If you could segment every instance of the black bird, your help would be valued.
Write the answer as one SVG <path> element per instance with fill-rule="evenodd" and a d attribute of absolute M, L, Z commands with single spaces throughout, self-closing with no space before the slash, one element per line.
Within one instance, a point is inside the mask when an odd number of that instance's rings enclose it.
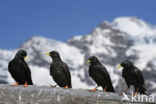
<path fill-rule="evenodd" d="M 138 93 L 142 94 L 146 94 L 146 90 L 144 82 L 144 80 L 143 76 L 141 72 L 137 67 L 133 65 L 133 63 L 128 60 L 126 60 L 122 62 L 118 67 L 119 68 L 123 67 L 122 76 L 125 80 L 128 88 L 122 93 L 125 93 L 130 87 L 130 85 L 133 85 L 135 89 L 135 91 L 134 95 L 135 97 Z"/>
<path fill-rule="evenodd" d="M 67 65 L 67 64 L 62 61 L 60 56 L 58 52 L 56 51 L 51 51 L 50 53 L 46 53 L 46 55 L 49 55 L 52 59 L 53 61 L 50 66 L 50 74 L 53 78 L 54 80 L 57 84 L 58 85 L 61 87 L 68 88 L 72 88 L 71 81 L 71 77 L 69 69 Z"/>
<path fill-rule="evenodd" d="M 97 87 L 96 87 L 93 89 L 89 91 L 93 92 L 100 86 L 102 87 L 104 91 L 109 92 L 115 92 L 115 91 L 112 84 L 110 77 L 106 69 L 95 56 L 91 56 L 87 61 L 87 63 L 91 63 L 89 67 L 89 76 L 91 76 L 93 80 L 97 83 Z"/>
<path fill-rule="evenodd" d="M 30 69 L 25 61 L 26 59 L 27 61 L 27 52 L 24 50 L 19 50 L 16 54 L 14 58 L 9 62 L 8 69 L 11 75 L 16 82 L 17 83 L 12 86 L 23 85 L 25 86 L 23 87 L 27 87 L 27 85 L 33 85 L 33 83 L 31 77 L 31 73 Z"/>

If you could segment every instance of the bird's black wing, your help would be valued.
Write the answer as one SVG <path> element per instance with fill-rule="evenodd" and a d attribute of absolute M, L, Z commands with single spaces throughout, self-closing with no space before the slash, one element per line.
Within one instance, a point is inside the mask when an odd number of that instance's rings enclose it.
<path fill-rule="evenodd" d="M 18 80 L 18 73 L 14 70 L 16 69 L 14 63 L 13 59 L 12 61 L 9 62 L 8 66 L 8 70 L 13 78 L 17 83 Z"/>
<path fill-rule="evenodd" d="M 98 67 L 100 67 L 96 70 L 98 70 L 99 76 L 100 77 L 104 78 L 102 79 L 106 81 L 104 82 L 103 83 L 107 84 L 105 85 L 107 86 L 102 86 L 104 90 L 104 87 L 108 86 L 107 87 L 107 90 L 105 91 L 111 92 L 115 92 L 114 88 L 113 87 L 111 79 L 109 75 L 109 74 L 106 69 L 103 65 L 99 65 Z"/>
<path fill-rule="evenodd" d="M 136 92 L 138 90 L 140 94 L 146 94 L 146 92 L 147 91 L 144 84 L 144 79 L 142 74 L 141 71 L 137 67 L 135 67 L 135 74 L 136 74 L 136 83 L 137 85 L 134 85 L 135 89 Z M 139 90 L 138 89 L 139 89 Z"/>
<path fill-rule="evenodd" d="M 144 79 L 141 71 L 136 67 L 135 68 L 135 73 L 139 83 L 142 85 L 144 85 Z"/>
<path fill-rule="evenodd" d="M 112 85 L 110 76 L 105 67 L 104 67 L 102 71 L 103 71 L 103 74 L 104 72 L 107 78 L 109 86 L 110 85 Z"/>
<path fill-rule="evenodd" d="M 69 88 L 72 88 L 71 81 L 71 77 L 69 69 L 66 63 L 63 63 L 63 68 L 65 72 L 65 76 L 66 75 Z"/>
<path fill-rule="evenodd" d="M 106 80 L 108 85 L 112 85 L 110 76 L 109 75 L 105 67 L 101 65 L 98 65 L 97 68 L 98 74 L 99 72 L 99 77 L 100 77 L 104 80 Z"/>
<path fill-rule="evenodd" d="M 28 85 L 33 85 L 32 79 L 31 76 L 31 72 L 29 67 L 25 61 L 20 61 L 21 65 L 25 71 L 26 73 L 27 79 L 28 83 L 27 81 Z"/>
<path fill-rule="evenodd" d="M 123 69 L 122 76 L 124 78 L 128 88 L 130 87 L 130 83 L 128 77 L 127 78 L 127 73 L 126 69 Z"/>
<path fill-rule="evenodd" d="M 53 65 L 54 67 L 53 63 L 51 63 L 50 68 L 50 74 L 52 77 L 53 72 L 52 74 Z"/>
<path fill-rule="evenodd" d="M 101 65 L 97 66 L 96 71 L 98 71 L 99 75 L 99 77 L 104 78 L 102 79 L 107 79 L 109 76 L 107 71 L 105 67 L 103 66 L 99 66 Z"/>

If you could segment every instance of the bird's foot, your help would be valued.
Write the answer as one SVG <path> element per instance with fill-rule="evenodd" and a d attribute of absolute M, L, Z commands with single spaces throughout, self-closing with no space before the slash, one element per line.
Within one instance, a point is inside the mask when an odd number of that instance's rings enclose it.
<path fill-rule="evenodd" d="M 98 89 L 96 88 L 89 90 L 90 92 L 94 92 Z"/>
<path fill-rule="evenodd" d="M 123 95 L 127 93 L 124 91 L 119 95 Z"/>
<path fill-rule="evenodd" d="M 16 83 L 11 86 L 18 86 L 20 84 Z"/>
<path fill-rule="evenodd" d="M 107 89 L 107 85 L 104 89 L 104 91 L 105 93 Z"/>
<path fill-rule="evenodd" d="M 136 91 L 133 95 L 133 96 L 137 96 L 138 95 L 138 91 Z"/>
<path fill-rule="evenodd" d="M 24 82 L 26 83 L 22 86 L 24 87 L 28 87 L 27 82 Z"/>
<path fill-rule="evenodd" d="M 58 85 L 50 85 L 50 87 L 56 87 Z"/>
<path fill-rule="evenodd" d="M 130 88 L 126 88 L 120 95 L 122 95 L 126 94 L 126 91 Z"/>
<path fill-rule="evenodd" d="M 67 84 L 64 88 L 67 89 L 69 88 Z"/>
<path fill-rule="evenodd" d="M 133 96 L 137 96 L 138 94 L 138 90 L 140 89 L 137 89 L 137 90 Z"/>

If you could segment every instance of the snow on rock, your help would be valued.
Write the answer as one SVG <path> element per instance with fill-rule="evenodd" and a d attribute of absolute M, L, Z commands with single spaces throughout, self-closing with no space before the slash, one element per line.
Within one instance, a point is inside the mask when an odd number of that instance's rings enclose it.
<path fill-rule="evenodd" d="M 0 71 L 3 73 L 0 73 L 0 83 L 12 83 L 15 81 L 11 77 L 7 70 L 7 66 L 9 61 L 13 58 L 16 52 L 20 49 L 25 49 L 28 53 L 28 63 L 31 69 L 32 74 L 32 78 L 35 85 L 45 85 L 49 86 L 51 84 L 55 84 L 55 83 L 49 73 L 49 68 L 52 61 L 50 57 L 45 55 L 46 52 L 54 51 L 54 50 L 59 52 L 63 61 L 67 63 L 70 69 L 72 78 L 72 82 L 73 88 L 85 88 L 83 89 L 91 88 L 95 86 L 95 82 L 89 77 L 88 72 L 88 64 L 86 64 L 86 60 L 91 56 L 96 55 L 102 63 L 107 69 L 111 77 L 113 84 L 115 88 L 116 92 L 121 92 L 127 87 L 122 77 L 122 70 L 117 70 L 116 66 L 120 64 L 124 60 L 128 59 L 132 61 L 139 69 L 141 69 L 143 74 L 145 78 L 145 81 L 149 94 L 156 94 L 156 88 L 155 90 L 156 82 L 155 78 L 156 76 L 156 67 L 155 69 L 156 51 L 155 47 L 156 45 L 156 26 L 150 25 L 144 21 L 135 17 L 120 17 L 115 19 L 112 23 L 105 21 L 100 24 L 90 33 L 86 35 L 80 36 L 76 36 L 70 39 L 66 42 L 62 42 L 50 39 L 44 37 L 36 36 L 33 37 L 28 40 L 18 48 L 14 50 L 0 50 Z"/>
<path fill-rule="evenodd" d="M 142 20 L 137 18 L 138 17 L 120 17 L 116 19 L 112 22 L 113 27 L 114 27 L 128 33 L 132 36 L 139 36 L 148 35 L 148 36 L 152 35 L 156 33 L 156 27 L 153 26 L 148 24 Z"/>
<path fill-rule="evenodd" d="M 36 60 L 37 62 L 38 58 L 33 55 L 36 53 L 36 50 L 38 54 L 37 55 L 39 54 L 41 58 L 43 58 L 45 61 L 48 60 L 48 62 L 51 62 L 51 58 L 49 56 L 45 55 L 45 53 L 53 51 L 57 51 L 59 52 L 62 59 L 66 62 L 70 62 L 72 68 L 76 68 L 84 62 L 82 61 L 84 57 L 83 56 L 80 52 L 80 50 L 72 46 L 70 46 L 65 43 L 58 41 L 48 39 L 43 37 L 39 37 L 35 36 L 36 37 L 33 37 L 22 45 L 21 47 L 22 49 L 26 49 L 28 51 L 29 55 L 33 61 Z M 74 60 L 76 61 L 71 61 Z"/>

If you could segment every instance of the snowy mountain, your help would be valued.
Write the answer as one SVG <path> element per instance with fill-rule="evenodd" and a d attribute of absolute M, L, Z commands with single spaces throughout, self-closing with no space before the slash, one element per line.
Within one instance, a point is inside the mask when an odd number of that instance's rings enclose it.
<path fill-rule="evenodd" d="M 8 62 L 13 58 L 18 49 L 23 49 L 27 50 L 28 54 L 28 63 L 31 69 L 32 73 L 32 77 L 34 84 L 39 85 L 47 85 L 54 84 L 53 80 L 49 74 L 49 68 L 51 61 L 52 61 L 50 57 L 45 55 L 45 53 L 50 51 L 55 50 L 59 52 L 64 62 L 66 62 L 70 68 L 72 76 L 72 80 L 73 88 L 82 88 L 84 89 L 93 87 L 95 84 L 89 76 L 88 73 L 88 64 L 86 64 L 86 61 L 89 57 L 94 55 L 98 57 L 101 62 L 105 65 L 107 69 L 110 74 L 113 84 L 117 92 L 120 92 L 127 87 L 121 75 L 122 70 L 117 70 L 116 66 L 120 64 L 123 60 L 128 59 L 132 61 L 139 69 L 141 69 L 145 78 L 146 87 L 147 87 L 149 94 L 156 94 L 156 52 L 154 48 L 156 44 L 156 26 L 151 25 L 147 23 L 142 20 L 135 17 L 120 17 L 115 19 L 112 23 L 105 21 L 100 24 L 90 33 L 86 35 L 80 36 L 76 36 L 70 39 L 66 42 L 62 42 L 53 40 L 38 36 L 35 36 L 31 38 L 24 43 L 18 48 L 14 50 L 5 50 L 1 49 L 0 52 L 1 56 L 0 57 L 0 83 L 7 83 L 11 84 L 15 82 L 11 77 L 7 70 Z"/>

